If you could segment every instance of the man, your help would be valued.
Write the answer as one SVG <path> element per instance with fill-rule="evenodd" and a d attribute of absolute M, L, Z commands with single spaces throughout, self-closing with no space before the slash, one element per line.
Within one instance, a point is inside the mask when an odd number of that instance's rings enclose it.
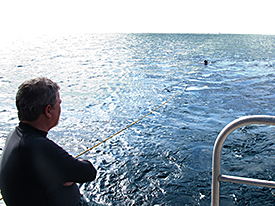
<path fill-rule="evenodd" d="M 19 124 L 9 135 L 7 138 L 4 150 L 2 154 L 0 168 L 0 187 L 3 199 L 8 206 L 17 206 L 21 205 L 32 206 L 77 206 L 80 202 L 80 195 L 78 187 L 75 182 L 82 183 L 94 180 L 96 176 L 96 170 L 89 161 L 76 159 L 68 154 L 67 152 L 52 141 L 47 138 L 47 134 L 49 130 L 58 124 L 61 110 L 61 100 L 59 94 L 59 85 L 46 78 L 38 78 L 29 80 L 19 86 L 16 96 L 16 104 L 18 112 Z"/>

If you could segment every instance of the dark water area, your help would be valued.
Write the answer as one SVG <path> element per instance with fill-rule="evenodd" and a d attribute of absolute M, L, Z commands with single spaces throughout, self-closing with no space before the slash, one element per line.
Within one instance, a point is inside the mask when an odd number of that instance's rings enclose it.
<path fill-rule="evenodd" d="M 230 122 L 240 117 L 250 115 L 274 115 L 275 57 L 275 36 L 257 35 L 171 34 L 85 34 L 81 35 L 51 36 L 14 40 L 1 47 L 0 52 L 0 147 L 3 148 L 6 136 L 18 123 L 14 99 L 17 88 L 25 79 L 41 76 L 45 76 L 57 82 L 61 86 L 62 112 L 59 125 L 50 131 L 48 136 L 74 156 L 117 132 L 149 112 L 174 95 L 188 84 L 187 89 L 149 116 L 81 157 L 90 160 L 98 170 L 98 177 L 94 182 L 80 185 L 81 191 L 86 200 L 106 205 L 211 205 L 212 151 L 215 140 L 221 130 Z M 275 130 L 273 126 L 262 126 L 252 125 L 238 129 L 226 140 L 222 153 L 222 174 L 274 180 L 274 138 Z M 221 183 L 221 205 L 275 205 L 274 189 L 228 183 Z M 204 65 L 204 60 L 208 60 L 208 65 Z"/>

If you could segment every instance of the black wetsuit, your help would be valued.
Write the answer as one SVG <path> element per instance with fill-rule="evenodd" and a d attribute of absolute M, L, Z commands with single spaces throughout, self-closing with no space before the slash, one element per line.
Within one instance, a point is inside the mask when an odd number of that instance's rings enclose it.
<path fill-rule="evenodd" d="M 1 160 L 0 169 L 0 187 L 3 198 L 5 202 L 8 206 L 18 206 L 22 205 L 31 206 L 44 206 L 48 205 L 55 206 L 76 206 L 80 200 L 80 196 L 79 189 L 75 182 L 81 183 L 94 180 L 96 176 L 96 171 L 92 164 L 88 161 L 80 161 L 69 155 L 67 152 L 52 141 L 47 138 L 47 133 L 32 127 L 27 124 L 19 123 L 19 126 L 12 132 L 8 136 Z M 74 184 L 70 186 L 62 186 L 66 182 L 74 182 Z"/>

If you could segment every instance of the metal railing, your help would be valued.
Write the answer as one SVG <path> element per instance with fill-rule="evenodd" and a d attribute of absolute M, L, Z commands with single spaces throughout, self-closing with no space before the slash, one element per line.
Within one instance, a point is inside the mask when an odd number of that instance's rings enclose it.
<path fill-rule="evenodd" d="M 220 171 L 221 165 L 221 151 L 224 143 L 227 137 L 235 130 L 239 128 L 247 125 L 256 124 L 275 125 L 275 116 L 253 115 L 255 116 L 248 116 L 240 118 L 228 124 L 220 133 L 217 138 L 215 142 L 213 153 L 212 166 L 212 177 L 211 200 L 211 206 L 219 206 L 220 192 L 220 181 L 236 183 L 243 184 L 247 184 L 259 186 L 275 188 L 275 181 L 270 181 L 248 178 L 240 177 L 236 176 L 222 175 Z"/>

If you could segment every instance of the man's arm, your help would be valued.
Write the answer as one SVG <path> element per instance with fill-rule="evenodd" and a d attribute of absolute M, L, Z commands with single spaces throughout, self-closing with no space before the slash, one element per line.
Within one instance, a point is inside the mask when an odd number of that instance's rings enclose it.
<path fill-rule="evenodd" d="M 66 182 L 62 184 L 64 185 L 62 186 L 70 186 L 75 183 L 73 182 Z M 79 161 L 83 161 L 85 160 L 79 159 Z"/>
<path fill-rule="evenodd" d="M 27 150 L 29 154 L 27 158 L 29 161 L 25 162 L 27 167 L 33 167 L 31 176 L 39 182 L 38 184 L 47 185 L 54 185 L 58 184 L 66 186 L 70 186 L 72 182 L 81 183 L 92 181 L 95 179 L 97 172 L 93 165 L 89 161 L 85 160 L 80 160 L 73 157 L 67 153 L 64 149 L 60 147 L 52 141 L 46 138 L 37 140 L 35 140 L 32 142 L 36 147 L 30 147 L 30 150 Z"/>

